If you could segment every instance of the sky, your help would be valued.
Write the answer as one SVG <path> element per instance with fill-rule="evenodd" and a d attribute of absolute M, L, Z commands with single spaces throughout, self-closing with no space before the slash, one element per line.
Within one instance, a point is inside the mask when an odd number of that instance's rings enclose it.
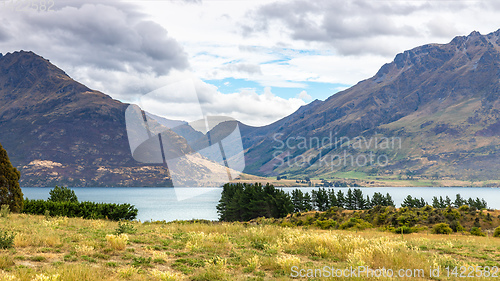
<path fill-rule="evenodd" d="M 253 126 L 266 125 L 285 117 L 315 99 L 324 100 L 332 95 L 374 75 L 383 64 L 391 62 L 398 53 L 429 43 L 447 43 L 457 36 L 469 35 L 474 30 L 486 35 L 500 28 L 500 1 L 449 1 L 317 0 L 263 1 L 223 0 L 129 1 L 33 0 L 31 8 L 16 7 L 21 1 L 0 1 L 0 53 L 22 50 L 30 50 L 48 59 L 77 81 L 123 102 L 140 104 L 149 93 L 180 81 L 188 81 L 196 93 L 198 104 L 204 115 L 226 115 Z M 178 100 L 174 107 L 171 102 L 162 104 L 162 98 L 157 98 L 154 113 L 168 118 L 192 121 L 188 101 Z"/>

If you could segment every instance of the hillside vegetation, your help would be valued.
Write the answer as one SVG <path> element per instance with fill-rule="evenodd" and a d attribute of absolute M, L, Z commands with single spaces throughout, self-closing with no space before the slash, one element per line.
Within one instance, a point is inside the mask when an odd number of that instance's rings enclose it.
<path fill-rule="evenodd" d="M 354 231 L 340 230 L 323 230 L 315 226 L 299 227 L 284 227 L 272 224 L 207 222 L 201 221 L 164 223 L 134 222 L 129 223 L 61 217 L 55 218 L 24 214 L 6 214 L 0 217 L 0 231 L 8 230 L 14 234 L 11 247 L 5 243 L 6 249 L 0 250 L 0 280 L 289 280 L 293 273 L 292 266 L 303 269 L 321 269 L 327 266 L 336 269 L 367 267 L 374 269 L 424 269 L 424 277 L 408 279 L 415 280 L 429 280 L 428 269 L 440 267 L 441 280 L 457 280 L 454 276 L 446 277 L 445 267 L 451 268 L 464 266 L 466 275 L 474 271 L 479 266 L 491 268 L 497 266 L 500 253 L 500 238 L 474 236 L 458 234 L 436 235 L 427 231 L 405 235 L 373 230 Z M 333 278 L 337 280 L 394 280 L 390 278 Z M 479 280 L 495 279 L 491 278 L 473 278 Z"/>

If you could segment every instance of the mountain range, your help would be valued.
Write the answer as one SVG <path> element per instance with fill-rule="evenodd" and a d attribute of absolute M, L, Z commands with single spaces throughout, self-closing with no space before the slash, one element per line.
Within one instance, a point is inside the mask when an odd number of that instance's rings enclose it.
<path fill-rule="evenodd" d="M 500 164 L 499 150 L 500 124 L 500 30 L 486 35 L 474 32 L 467 36 L 457 36 L 449 44 L 428 44 L 397 54 L 393 61 L 382 66 L 375 76 L 360 82 L 348 89 L 333 95 L 324 101 L 317 100 L 301 108 L 293 114 L 267 126 L 247 130 L 244 138 L 245 142 L 248 173 L 272 176 L 281 175 L 294 177 L 303 176 L 331 178 L 348 176 L 354 173 L 385 177 L 402 178 L 453 179 L 473 182 L 479 180 L 498 180 Z M 363 155 L 368 156 L 369 151 L 381 157 L 382 165 L 350 165 L 350 155 L 356 157 Z M 372 148 L 355 146 L 356 140 L 372 141 Z M 391 141 L 390 147 L 374 147 L 375 142 Z M 316 145 L 316 138 L 321 140 L 326 137 L 332 139 L 331 143 Z M 334 159 L 333 165 L 327 165 L 320 161 L 325 158 Z M 304 139 L 314 142 L 300 148 L 299 143 L 304 143 Z M 282 147 L 285 140 L 290 144 Z M 359 162 L 363 164 L 363 156 Z"/>
<path fill-rule="evenodd" d="M 167 169 L 162 165 L 144 165 L 135 161 L 131 156 L 125 126 L 125 112 L 127 105 L 100 92 L 92 90 L 70 78 L 66 73 L 52 64 L 47 60 L 31 52 L 20 51 L 0 56 L 0 142 L 8 151 L 11 161 L 22 173 L 21 186 L 53 186 L 57 184 L 75 186 L 171 186 L 171 179 Z"/>
<path fill-rule="evenodd" d="M 316 100 L 300 108 L 292 114 L 267 126 L 254 127 L 239 123 L 244 148 L 247 174 L 271 177 L 280 176 L 299 179 L 310 177 L 330 179 L 356 178 L 387 179 L 455 180 L 486 183 L 499 180 L 500 157 L 500 30 L 486 35 L 474 32 L 467 36 L 458 36 L 447 44 L 428 44 L 397 54 L 393 61 L 382 66 L 374 76 L 330 97 L 324 101 Z M 127 137 L 125 115 L 128 105 L 73 80 L 65 72 L 33 52 L 20 51 L 0 56 L 0 142 L 9 153 L 10 159 L 22 173 L 21 186 L 52 186 L 56 184 L 74 186 L 170 186 L 173 181 L 166 166 L 139 163 L 132 157 Z M 194 139 L 204 135 L 183 124 L 178 131 L 169 133 L 167 137 L 188 151 Z M 149 114 L 159 127 L 177 122 Z M 224 135 L 228 129 L 223 124 L 212 129 L 211 136 Z M 212 171 L 208 164 L 195 161 L 194 166 L 203 166 L 206 172 Z"/>

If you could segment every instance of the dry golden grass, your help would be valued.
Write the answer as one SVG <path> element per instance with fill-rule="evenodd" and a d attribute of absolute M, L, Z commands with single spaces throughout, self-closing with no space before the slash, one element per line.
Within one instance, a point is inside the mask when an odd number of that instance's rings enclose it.
<path fill-rule="evenodd" d="M 290 280 L 293 266 L 306 269 L 321 269 L 327 266 L 337 269 L 361 266 L 377 269 L 425 269 L 426 275 L 430 268 L 441 267 L 441 275 L 445 274 L 445 267 L 465 266 L 470 267 L 498 265 L 500 254 L 500 238 L 467 236 L 458 234 L 446 236 L 423 233 L 404 235 L 382 232 L 374 229 L 358 232 L 295 227 L 291 228 L 272 225 L 250 225 L 242 223 L 198 223 L 178 222 L 165 224 L 161 223 L 133 223 L 138 232 L 133 234 L 113 235 L 119 223 L 108 221 L 85 220 L 77 218 L 51 220 L 59 223 L 42 223 L 47 220 L 42 216 L 12 214 L 7 218 L 0 218 L 0 229 L 16 232 L 13 249 L 0 250 L 0 281 L 9 280 L 160 280 Z M 334 278 L 334 280 L 394 280 L 390 278 Z M 427 274 L 424 278 L 411 278 L 405 280 L 431 280 Z M 452 277 L 441 276 L 440 280 L 457 280 Z"/>

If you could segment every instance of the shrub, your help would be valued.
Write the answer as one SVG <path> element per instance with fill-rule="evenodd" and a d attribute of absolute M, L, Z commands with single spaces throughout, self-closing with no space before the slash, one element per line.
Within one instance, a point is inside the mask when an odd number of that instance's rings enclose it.
<path fill-rule="evenodd" d="M 399 227 L 395 229 L 394 228 L 394 233 L 399 234 L 409 234 L 415 231 L 413 230 L 415 229 L 410 228 L 412 227 L 404 226 L 404 225 Z"/>
<path fill-rule="evenodd" d="M 0 232 L 0 249 L 4 249 L 11 248 L 13 247 L 14 243 L 15 234 L 13 233 L 9 235 L 6 230 L 4 233 Z"/>
<path fill-rule="evenodd" d="M 434 225 L 431 232 L 434 234 L 451 234 L 453 231 L 449 226 L 447 223 L 439 223 Z"/>
<path fill-rule="evenodd" d="M 125 233 L 128 234 L 132 234 L 137 232 L 137 229 L 131 223 L 127 222 L 122 223 L 121 221 L 120 221 L 116 230 L 115 229 L 115 234 L 117 235 Z"/>
<path fill-rule="evenodd" d="M 470 235 L 479 236 L 485 236 L 487 235 L 483 232 L 482 231 L 480 227 L 472 227 L 470 233 L 472 234 Z"/>
<path fill-rule="evenodd" d="M 455 232 L 460 232 L 465 230 L 463 226 L 461 225 L 459 221 L 455 220 L 450 223 L 450 228 Z"/>
<path fill-rule="evenodd" d="M 126 247 L 127 243 L 129 239 L 127 234 L 122 234 L 118 235 L 108 234 L 107 236 L 106 234 L 106 239 L 110 247 L 117 250 L 124 250 Z"/>
<path fill-rule="evenodd" d="M 500 226 L 498 227 L 494 230 L 493 237 L 500 237 Z"/>
<path fill-rule="evenodd" d="M 319 220 L 315 221 L 314 225 L 322 229 L 336 228 L 335 227 L 337 226 L 337 222 L 331 219 L 327 219 L 329 220 Z"/>
<path fill-rule="evenodd" d="M 50 190 L 49 193 L 50 197 L 49 197 L 48 201 L 59 202 L 78 202 L 77 196 L 76 195 L 74 191 L 66 187 L 60 187 L 56 185 L 54 189 Z"/>
<path fill-rule="evenodd" d="M 362 230 L 367 228 L 371 228 L 373 227 L 372 224 L 371 224 L 367 222 L 362 219 L 358 218 L 350 218 L 349 220 L 343 223 L 339 226 L 339 229 L 351 229 L 353 228 L 357 230 Z"/>
<path fill-rule="evenodd" d="M 2 205 L 1 206 L 0 213 L 0 217 L 7 218 L 10 213 L 10 210 L 9 205 L 5 204 L 4 204 Z"/>
<path fill-rule="evenodd" d="M 43 215 L 48 212 L 52 216 L 81 217 L 85 219 L 96 219 L 125 220 L 131 220 L 136 218 L 138 210 L 133 205 L 127 204 L 102 203 L 86 202 L 59 202 L 40 200 L 32 200 L 26 199 L 24 202 L 24 206 L 23 213 L 38 215 Z"/>

